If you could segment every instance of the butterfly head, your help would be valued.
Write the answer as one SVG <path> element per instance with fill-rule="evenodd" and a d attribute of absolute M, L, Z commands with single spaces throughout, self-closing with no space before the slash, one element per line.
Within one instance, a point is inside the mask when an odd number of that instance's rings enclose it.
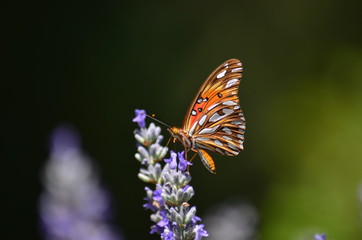
<path fill-rule="evenodd" d="M 173 138 L 178 138 L 180 134 L 180 129 L 176 127 L 171 127 L 167 129 L 170 133 Z"/>
<path fill-rule="evenodd" d="M 179 128 L 175 127 L 171 127 L 167 129 L 173 138 L 174 140 L 174 142 L 179 141 L 184 144 L 184 146 L 190 147 L 189 146 L 189 136 L 185 134 L 183 130 Z"/>

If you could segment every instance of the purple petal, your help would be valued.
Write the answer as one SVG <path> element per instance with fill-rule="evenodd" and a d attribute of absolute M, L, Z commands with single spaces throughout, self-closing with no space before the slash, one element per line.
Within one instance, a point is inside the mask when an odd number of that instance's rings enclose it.
<path fill-rule="evenodd" d="M 182 153 L 178 153 L 179 162 L 178 167 L 180 171 L 186 171 L 188 165 L 192 165 L 192 163 L 187 160 L 185 160 L 184 155 L 184 151 L 180 152 Z"/>
<path fill-rule="evenodd" d="M 201 218 L 195 215 L 192 219 L 192 222 L 195 224 L 200 221 L 201 221 Z"/>
<path fill-rule="evenodd" d="M 315 236 L 315 240 L 326 240 L 326 234 L 324 233 L 322 234 L 315 234 L 314 238 Z"/>
<path fill-rule="evenodd" d="M 162 207 L 166 204 L 165 203 L 161 195 L 162 193 L 162 189 L 158 189 L 154 191 L 153 196 L 153 200 L 158 202 L 160 206 L 161 207 Z"/>
<path fill-rule="evenodd" d="M 204 225 L 202 224 L 198 225 L 196 225 L 196 233 L 195 240 L 199 240 L 203 237 L 207 237 L 208 235 L 207 231 L 203 229 Z"/>
<path fill-rule="evenodd" d="M 177 164 L 177 159 L 176 161 L 177 154 L 173 151 L 171 151 L 171 157 L 168 159 L 164 159 L 165 162 L 169 164 L 170 169 L 174 170 L 175 168 L 176 170 Z"/>
<path fill-rule="evenodd" d="M 167 217 L 164 217 L 162 220 L 157 223 L 157 225 L 161 227 L 166 227 L 164 226 L 168 225 L 169 221 Z"/>
<path fill-rule="evenodd" d="M 164 240 L 173 240 L 175 239 L 172 231 L 167 227 L 165 227 L 164 232 L 160 235 L 162 236 Z"/>
<path fill-rule="evenodd" d="M 135 111 L 136 117 L 131 121 L 136 122 L 137 122 L 140 128 L 145 128 L 146 124 L 145 122 L 146 116 L 146 112 L 147 111 L 143 110 L 136 109 Z"/>
<path fill-rule="evenodd" d="M 153 225 L 152 227 L 151 225 L 151 229 L 150 234 L 159 233 L 157 234 L 162 234 L 164 232 L 164 228 L 157 225 Z"/>
<path fill-rule="evenodd" d="M 52 153 L 55 154 L 63 153 L 71 149 L 80 149 L 80 138 L 78 133 L 73 127 L 64 125 L 65 126 L 60 126 L 56 128 L 53 132 L 51 139 L 50 145 Z"/>

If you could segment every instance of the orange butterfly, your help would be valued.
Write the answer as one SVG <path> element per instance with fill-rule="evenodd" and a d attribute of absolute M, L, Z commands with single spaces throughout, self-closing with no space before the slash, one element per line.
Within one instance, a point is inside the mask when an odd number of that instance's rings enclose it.
<path fill-rule="evenodd" d="M 213 71 L 200 88 L 195 98 L 192 102 L 184 118 L 182 128 L 173 127 L 167 128 L 174 139 L 180 141 L 185 148 L 185 155 L 190 150 L 197 152 L 206 168 L 212 173 L 216 173 L 216 168 L 213 159 L 205 150 L 209 150 L 224 155 L 233 156 L 237 155 L 243 148 L 245 125 L 245 118 L 239 105 L 238 90 L 239 85 L 242 75 L 242 65 L 240 61 L 236 59 L 230 59 Z"/>

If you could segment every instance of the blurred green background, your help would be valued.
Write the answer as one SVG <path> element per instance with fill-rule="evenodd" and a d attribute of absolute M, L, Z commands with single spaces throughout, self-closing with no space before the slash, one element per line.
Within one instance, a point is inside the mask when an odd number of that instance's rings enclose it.
<path fill-rule="evenodd" d="M 213 154 L 219 174 L 213 176 L 197 160 L 191 170 L 196 194 L 191 203 L 197 206 L 200 217 L 210 207 L 234 196 L 245 198 L 258 209 L 260 216 L 259 237 L 264 240 L 284 240 L 297 239 L 305 233 L 326 232 L 329 240 L 345 239 L 362 240 L 361 204 L 357 197 L 357 190 L 362 181 L 362 30 L 361 1 L 354 0 L 314 1 L 261 0 L 257 1 L 113 1 L 97 3 L 81 2 L 49 2 L 13 1 L 5 6 L 1 15 L 3 26 L 1 49 L 5 74 L 2 80 L 4 121 L 2 128 L 5 151 L 2 157 L 4 208 L 11 211 L 3 217 L 6 221 L 5 228 L 13 239 L 39 239 L 38 228 L 37 198 L 41 191 L 40 174 L 48 154 L 48 137 L 54 127 L 63 122 L 72 123 L 81 133 L 85 149 L 100 168 L 102 180 L 113 194 L 117 225 L 128 239 L 158 239 L 158 236 L 149 236 L 149 212 L 143 210 L 144 185 L 137 177 L 139 163 L 133 158 L 136 151 L 133 129 L 137 126 L 132 122 L 135 107 L 144 109 L 171 125 L 180 126 L 185 112 L 199 87 L 211 71 L 228 58 L 239 58 L 244 64 L 244 75 L 240 88 L 240 101 L 247 120 L 245 151 L 235 157 L 225 157 Z"/>

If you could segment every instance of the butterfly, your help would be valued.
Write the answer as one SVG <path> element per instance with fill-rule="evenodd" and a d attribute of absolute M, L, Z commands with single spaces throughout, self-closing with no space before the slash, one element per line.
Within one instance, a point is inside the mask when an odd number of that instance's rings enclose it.
<path fill-rule="evenodd" d="M 206 151 L 216 152 L 222 155 L 234 156 L 238 154 L 243 148 L 245 128 L 245 118 L 239 104 L 238 89 L 242 74 L 243 69 L 240 61 L 236 59 L 230 59 L 223 63 L 211 73 L 200 88 L 185 115 L 181 128 L 175 127 L 169 127 L 168 130 L 175 141 L 180 141 L 185 148 L 185 155 L 190 150 L 198 153 L 205 167 L 212 173 L 216 174 L 216 169 L 214 161 Z"/>

